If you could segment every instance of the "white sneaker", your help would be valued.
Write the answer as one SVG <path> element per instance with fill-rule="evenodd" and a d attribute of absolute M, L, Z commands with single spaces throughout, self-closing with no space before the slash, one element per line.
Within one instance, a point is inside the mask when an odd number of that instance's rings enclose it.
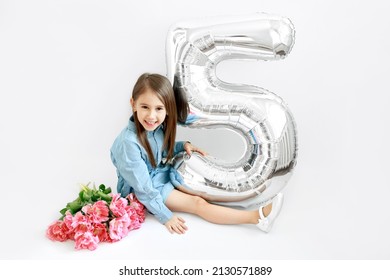
<path fill-rule="evenodd" d="M 263 231 L 267 233 L 270 231 L 275 220 L 279 214 L 282 206 L 283 204 L 283 193 L 279 193 L 269 202 L 272 203 L 272 209 L 268 216 L 264 217 L 263 211 L 263 207 L 267 205 L 269 205 L 269 203 L 263 206 L 260 206 L 259 211 L 260 217 L 259 222 L 257 225 L 258 228 Z"/>

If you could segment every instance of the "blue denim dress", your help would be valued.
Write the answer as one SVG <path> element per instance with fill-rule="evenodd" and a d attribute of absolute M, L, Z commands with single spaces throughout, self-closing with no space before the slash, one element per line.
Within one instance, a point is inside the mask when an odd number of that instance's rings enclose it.
<path fill-rule="evenodd" d="M 162 163 L 164 162 L 165 151 L 162 151 L 162 147 L 164 138 L 164 132 L 161 125 L 153 131 L 147 132 L 147 137 L 156 161 L 157 167 L 153 168 L 148 158 L 146 151 L 138 140 L 133 117 L 131 117 L 127 127 L 121 131 L 115 140 L 111 148 L 111 159 L 116 169 L 118 178 L 117 191 L 124 197 L 130 193 L 134 193 L 141 203 L 164 225 L 171 218 L 173 214 L 165 205 L 165 201 L 174 187 L 180 186 L 184 183 L 181 177 L 171 165 Z M 174 154 L 184 151 L 184 141 L 175 142 Z"/>

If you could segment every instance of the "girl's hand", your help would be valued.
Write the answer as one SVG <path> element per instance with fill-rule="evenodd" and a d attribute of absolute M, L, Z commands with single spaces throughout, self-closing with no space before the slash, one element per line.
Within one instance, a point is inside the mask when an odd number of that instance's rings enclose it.
<path fill-rule="evenodd" d="M 191 155 L 192 152 L 199 152 L 202 156 L 206 156 L 207 154 L 207 153 L 191 144 L 190 142 L 186 142 L 184 145 L 184 148 L 187 154 L 190 155 Z"/>
<path fill-rule="evenodd" d="M 184 234 L 187 229 L 188 229 L 186 225 L 185 224 L 185 220 L 180 217 L 174 215 L 171 219 L 164 224 L 171 234 L 172 233 Z"/>

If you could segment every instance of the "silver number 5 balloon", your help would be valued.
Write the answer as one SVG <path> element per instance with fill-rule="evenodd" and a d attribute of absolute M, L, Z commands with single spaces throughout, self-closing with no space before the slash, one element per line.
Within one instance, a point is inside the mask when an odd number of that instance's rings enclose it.
<path fill-rule="evenodd" d="M 191 112 L 184 125 L 193 128 L 224 128 L 234 130 L 245 139 L 246 146 L 245 153 L 238 162 L 226 162 L 209 156 L 203 157 L 195 153 L 188 159 L 183 153 L 174 159 L 174 165 L 184 180 L 183 191 L 200 195 L 215 203 L 247 208 L 253 207 L 273 197 L 285 187 L 296 163 L 297 151 L 296 125 L 292 115 L 286 104 L 279 96 L 258 86 L 226 83 L 216 76 L 216 67 L 219 62 L 228 59 L 241 59 L 274 60 L 284 58 L 290 51 L 294 43 L 294 27 L 289 19 L 277 16 L 260 13 L 246 16 L 217 17 L 179 23 L 171 27 L 168 33 L 166 49 L 168 76 L 174 83 L 179 93 L 185 95 L 189 102 Z M 212 141 L 221 141 L 219 138 Z"/>

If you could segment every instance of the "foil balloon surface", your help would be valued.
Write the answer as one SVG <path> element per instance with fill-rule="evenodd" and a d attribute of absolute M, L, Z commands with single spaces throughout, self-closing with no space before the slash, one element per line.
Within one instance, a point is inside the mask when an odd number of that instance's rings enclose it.
<path fill-rule="evenodd" d="M 272 198 L 286 186 L 296 164 L 297 152 L 297 136 L 296 125 L 292 114 L 281 97 L 259 86 L 228 83 L 219 79 L 216 74 L 216 67 L 220 61 L 229 59 L 248 60 L 276 60 L 285 58 L 291 51 L 295 38 L 295 31 L 291 21 L 283 17 L 261 13 L 256 13 L 251 15 L 243 16 L 214 17 L 177 23 L 170 28 L 166 42 L 167 74 L 179 94 L 185 95 L 190 105 L 190 113 L 184 126 L 191 128 L 203 128 L 207 129 L 222 128 L 233 130 L 243 138 L 246 146 L 244 154 L 237 162 L 226 162 L 210 156 L 204 156 L 194 153 L 189 157 L 183 153 L 175 157 L 173 163 L 184 181 L 183 191 L 201 196 L 218 204 L 248 208 L 256 207 Z M 221 141 L 216 138 L 209 141 Z"/>

